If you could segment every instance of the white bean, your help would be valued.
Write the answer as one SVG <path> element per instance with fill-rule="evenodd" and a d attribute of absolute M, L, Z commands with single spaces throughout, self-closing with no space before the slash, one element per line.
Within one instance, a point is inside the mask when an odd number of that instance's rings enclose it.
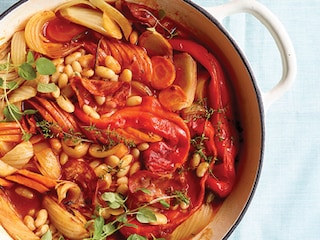
<path fill-rule="evenodd" d="M 66 97 L 62 95 L 60 95 L 57 99 L 56 97 L 56 101 L 60 108 L 69 113 L 73 113 L 75 111 L 75 107 L 73 103 Z"/>

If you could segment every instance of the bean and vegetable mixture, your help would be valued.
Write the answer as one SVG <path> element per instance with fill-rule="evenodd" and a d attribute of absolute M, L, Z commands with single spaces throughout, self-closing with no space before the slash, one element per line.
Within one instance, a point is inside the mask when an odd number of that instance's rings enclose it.
<path fill-rule="evenodd" d="M 236 180 L 235 161 L 239 147 L 239 134 L 236 127 L 235 109 L 230 86 L 220 63 L 188 30 L 169 18 L 164 11 L 128 1 L 80 0 L 71 0 L 52 10 L 48 9 L 37 13 L 28 20 L 23 30 L 16 31 L 10 40 L 0 47 L 0 223 L 13 239 L 40 239 L 44 240 L 81 239 L 91 240 L 110 239 L 169 239 L 177 228 L 199 213 L 204 207 L 216 212 L 223 200 L 231 192 Z M 202 229 L 192 226 L 194 235 Z M 209 215 L 204 221 L 210 221 L 214 214 Z"/>

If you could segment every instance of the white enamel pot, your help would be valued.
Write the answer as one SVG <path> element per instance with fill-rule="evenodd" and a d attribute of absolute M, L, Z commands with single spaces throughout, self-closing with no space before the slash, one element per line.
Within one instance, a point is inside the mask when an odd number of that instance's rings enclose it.
<path fill-rule="evenodd" d="M 220 209 L 202 231 L 193 238 L 195 239 L 221 239 L 228 238 L 243 216 L 250 202 L 256 187 L 261 169 L 264 149 L 265 123 L 265 114 L 270 105 L 288 90 L 296 75 L 296 62 L 295 53 L 291 42 L 284 28 L 277 18 L 265 7 L 255 0 L 234 0 L 217 7 L 204 9 L 188 0 L 133 0 L 141 3 L 164 10 L 168 16 L 178 21 L 183 25 L 188 27 L 206 46 L 210 50 L 214 51 L 223 66 L 227 69 L 234 89 L 241 125 L 243 129 L 243 142 L 239 156 L 239 165 L 237 175 L 237 182 L 232 192 L 224 201 Z M 268 92 L 261 92 L 247 60 L 240 48 L 221 23 L 221 20 L 225 17 L 238 12 L 245 12 L 253 15 L 269 30 L 277 45 L 282 59 L 282 77 L 276 85 Z M 35 0 L 22 0 L 3 13 L 0 18 L 0 45 L 9 39 L 15 31 L 23 27 L 26 20 L 36 12 L 45 9 L 51 9 L 68 0 L 55 0 L 51 1 Z M 0 238 L 3 240 L 12 238 L 0 232 Z"/>

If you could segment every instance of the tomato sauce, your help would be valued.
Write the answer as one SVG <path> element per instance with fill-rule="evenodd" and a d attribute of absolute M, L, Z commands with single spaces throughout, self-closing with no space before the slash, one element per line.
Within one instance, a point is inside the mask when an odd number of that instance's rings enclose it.
<path fill-rule="evenodd" d="M 43 33 L 46 38 L 53 42 L 66 43 L 76 39 L 76 37 L 80 35 L 86 31 L 87 29 L 84 27 L 66 20 L 60 17 L 56 17 L 50 21 L 44 26 Z"/>
<path fill-rule="evenodd" d="M 12 204 L 14 205 L 17 211 L 21 216 L 22 218 L 27 215 L 33 212 L 34 213 L 38 212 L 41 208 L 41 195 L 35 191 L 29 188 L 18 186 L 20 185 L 15 185 L 8 189 L 7 188 L 7 192 Z M 23 196 L 24 195 L 18 192 L 25 191 L 25 194 L 27 194 L 27 197 Z"/>

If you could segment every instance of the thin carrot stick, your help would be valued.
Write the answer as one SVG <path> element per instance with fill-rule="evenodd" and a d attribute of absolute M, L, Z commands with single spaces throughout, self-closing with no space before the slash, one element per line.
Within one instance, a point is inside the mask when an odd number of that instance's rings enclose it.
<path fill-rule="evenodd" d="M 15 135 L 20 134 L 21 136 L 21 130 L 18 128 L 8 129 L 4 129 L 4 130 L 0 128 L 0 135 Z"/>
<path fill-rule="evenodd" d="M 3 187 L 10 187 L 14 184 L 12 182 L 7 180 L 3 178 L 0 178 L 0 186 Z"/>
<path fill-rule="evenodd" d="M 2 130 L 11 129 L 18 128 L 19 130 L 19 125 L 15 122 L 0 122 L 0 131 Z"/>
<path fill-rule="evenodd" d="M 18 175 L 14 174 L 16 175 L 11 175 L 6 177 L 6 179 L 17 183 L 28 187 L 33 189 L 41 193 L 44 193 L 50 191 L 48 190 L 50 189 L 36 181 L 29 178 L 25 177 L 21 175 Z"/>
<path fill-rule="evenodd" d="M 56 181 L 53 179 L 49 177 L 33 172 L 26 169 L 21 169 L 16 172 L 20 174 L 22 174 L 21 175 L 39 183 L 43 185 L 48 188 L 52 188 L 56 186 Z"/>
<path fill-rule="evenodd" d="M 22 135 L 20 134 L 15 135 L 17 134 L 13 135 L 0 135 L 0 141 L 7 142 L 12 142 L 10 143 L 17 142 L 21 142 L 22 140 Z"/>

